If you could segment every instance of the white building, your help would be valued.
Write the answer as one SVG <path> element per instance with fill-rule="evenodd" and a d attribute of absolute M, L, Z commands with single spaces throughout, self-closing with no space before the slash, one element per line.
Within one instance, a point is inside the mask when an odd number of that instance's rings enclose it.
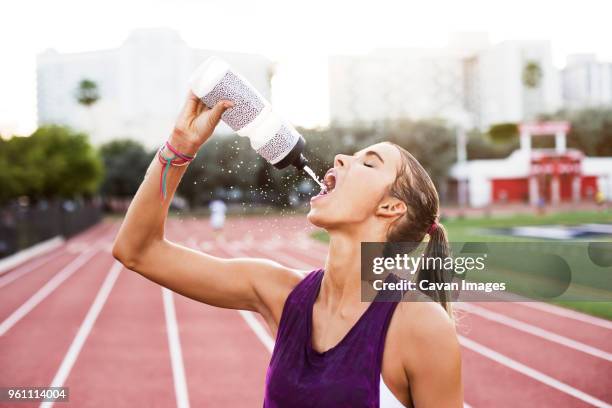
<path fill-rule="evenodd" d="M 612 199 L 612 157 L 588 157 L 576 149 L 568 149 L 566 145 L 566 135 L 569 130 L 569 122 L 521 123 L 521 147 L 506 158 L 498 159 L 473 160 L 456 163 L 450 170 L 451 179 L 449 184 L 450 190 L 456 190 L 458 196 L 467 186 L 467 204 L 474 207 L 481 207 L 499 203 L 503 204 L 514 203 L 537 205 L 548 202 L 554 205 L 565 202 L 595 201 L 597 191 L 601 192 L 608 200 Z M 532 137 L 552 137 L 555 141 L 555 149 L 532 149 Z"/>
<path fill-rule="evenodd" d="M 568 57 L 566 66 L 562 72 L 563 99 L 565 107 L 573 109 L 608 106 L 612 106 L 612 63 L 598 62 L 594 54 L 576 54 Z"/>
<path fill-rule="evenodd" d="M 612 200 L 612 157 L 585 157 L 578 151 L 568 150 L 566 154 L 562 156 L 557 155 L 549 149 L 534 150 L 533 155 L 528 155 L 524 150 L 518 149 L 505 159 L 490 159 L 472 160 L 463 164 L 459 163 L 453 165 L 450 172 L 451 180 L 465 179 L 467 186 L 467 205 L 474 207 L 483 207 L 493 204 L 504 204 L 513 203 L 526 204 L 530 203 L 530 177 L 533 177 L 533 158 L 539 154 L 552 161 L 575 156 L 580 170 L 578 177 L 560 176 L 560 185 L 557 189 L 559 198 L 555 200 L 551 195 L 555 190 L 549 177 L 540 177 L 540 184 L 537 188 L 540 198 L 549 203 L 578 201 L 593 202 L 597 191 L 601 191 L 608 200 Z M 577 190 L 573 189 L 574 179 L 578 179 Z"/>
<path fill-rule="evenodd" d="M 461 33 L 453 36 L 448 47 L 426 50 L 420 49 L 378 50 L 366 55 L 356 56 L 332 56 L 329 61 L 330 105 L 330 117 L 332 122 L 345 124 L 405 117 L 413 118 L 442 117 L 453 121 L 458 117 L 468 115 L 472 124 L 485 130 L 492 124 L 533 119 L 537 114 L 555 112 L 561 105 L 560 85 L 558 71 L 553 67 L 550 42 L 544 41 L 508 41 L 493 45 L 489 44 L 486 34 L 474 33 Z M 531 87 L 526 85 L 523 79 L 526 72 L 534 82 Z"/>
<path fill-rule="evenodd" d="M 471 81 L 475 84 L 473 90 L 477 95 L 473 97 L 479 101 L 470 110 L 476 117 L 475 122 L 485 131 L 491 124 L 533 120 L 539 113 L 551 113 L 559 109 L 561 105 L 561 96 L 559 75 L 552 62 L 551 46 L 548 41 L 505 41 L 484 50 L 475 56 L 475 66 L 472 73 L 474 77 Z"/>
<path fill-rule="evenodd" d="M 330 104 L 330 118 L 332 123 L 346 124 L 404 118 L 439 117 L 462 108 L 464 95 L 462 85 L 463 77 L 461 60 L 438 50 L 408 49 L 387 49 L 360 56 L 332 56 L 329 60 Z"/>
<path fill-rule="evenodd" d="M 64 124 L 90 132 L 92 143 L 97 144 L 119 137 L 128 137 L 138 140 L 149 148 L 156 147 L 163 142 L 171 130 L 188 90 L 188 79 L 195 68 L 210 55 L 216 55 L 226 60 L 239 72 L 244 75 L 263 96 L 270 100 L 270 88 L 271 62 L 262 56 L 242 53 L 234 53 L 190 48 L 175 31 L 168 29 L 143 29 L 134 31 L 119 48 L 106 50 L 78 53 L 59 53 L 50 49 L 37 56 L 37 79 L 38 125 L 54 123 Z M 77 86 L 82 79 L 94 80 L 99 88 L 100 100 L 89 108 L 79 105 L 75 97 Z M 219 130 L 229 132 L 230 128 L 223 124 Z"/>

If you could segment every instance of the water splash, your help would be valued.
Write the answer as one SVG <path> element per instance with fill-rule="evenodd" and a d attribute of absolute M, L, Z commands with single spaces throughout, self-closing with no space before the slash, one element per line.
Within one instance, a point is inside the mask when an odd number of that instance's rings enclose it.
<path fill-rule="evenodd" d="M 303 169 L 323 190 L 324 186 L 323 183 L 320 181 L 312 169 L 307 165 L 303 167 Z"/>

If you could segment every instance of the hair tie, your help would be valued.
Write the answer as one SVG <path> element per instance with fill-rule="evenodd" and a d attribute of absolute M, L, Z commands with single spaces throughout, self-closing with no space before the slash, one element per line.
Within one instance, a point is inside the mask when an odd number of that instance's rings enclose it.
<path fill-rule="evenodd" d="M 433 232 L 437 229 L 439 224 L 435 221 L 431 224 L 431 225 L 427 231 L 427 234 L 432 235 Z"/>

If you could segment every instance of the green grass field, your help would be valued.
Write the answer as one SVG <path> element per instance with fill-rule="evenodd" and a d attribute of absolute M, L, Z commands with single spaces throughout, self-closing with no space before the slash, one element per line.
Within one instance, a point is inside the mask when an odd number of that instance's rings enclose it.
<path fill-rule="evenodd" d="M 501 232 L 490 231 L 493 229 L 501 229 L 516 226 L 541 225 L 576 225 L 586 223 L 612 223 L 612 212 L 580 211 L 582 212 L 569 212 L 544 215 L 533 215 L 525 214 L 508 216 L 452 219 L 441 220 L 447 230 L 450 242 L 531 242 L 535 241 L 550 242 L 551 240 L 515 237 Z M 612 320 L 612 302 L 566 301 L 553 301 L 555 304 Z M 326 232 L 321 229 L 313 233 L 313 238 L 327 243 L 329 238 Z M 600 237 L 596 239 L 589 238 L 590 241 L 599 240 L 612 241 L 612 237 Z M 520 294 L 521 282 L 517 281 L 515 286 Z"/>

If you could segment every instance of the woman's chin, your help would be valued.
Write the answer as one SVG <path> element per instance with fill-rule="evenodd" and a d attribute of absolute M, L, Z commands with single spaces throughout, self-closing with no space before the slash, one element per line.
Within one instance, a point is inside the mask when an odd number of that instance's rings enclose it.
<path fill-rule="evenodd" d="M 315 208 L 311 208 L 307 215 L 307 220 L 312 224 L 320 228 L 326 228 L 327 223 L 325 222 L 325 218 L 323 214 L 321 214 L 321 210 Z"/>

